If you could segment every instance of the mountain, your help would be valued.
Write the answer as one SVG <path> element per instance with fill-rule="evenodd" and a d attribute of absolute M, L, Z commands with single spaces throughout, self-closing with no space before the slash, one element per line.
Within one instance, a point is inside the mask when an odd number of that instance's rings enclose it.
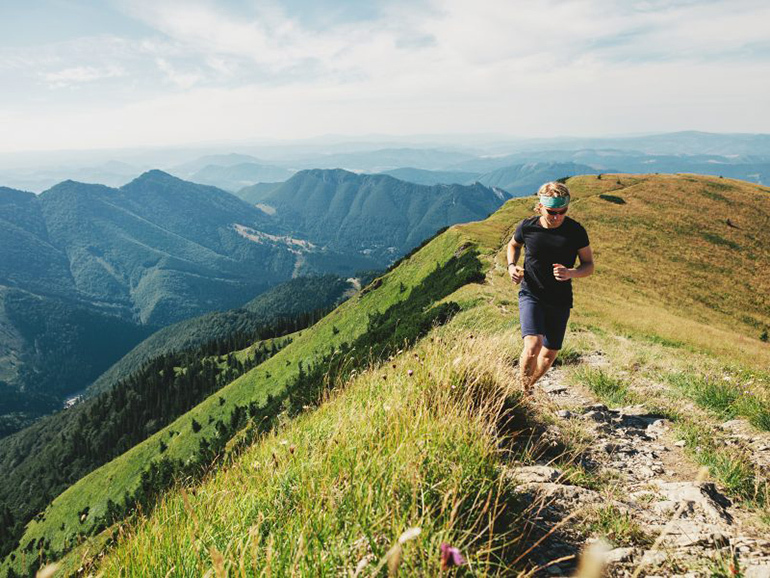
<path fill-rule="evenodd" d="M 477 180 L 481 173 L 458 171 L 434 171 L 405 167 L 382 172 L 388 175 L 400 180 L 428 186 L 440 184 L 471 184 Z"/>
<path fill-rule="evenodd" d="M 39 200 L 52 242 L 66 253 L 73 281 L 81 297 L 145 324 L 156 325 L 166 324 L 213 309 L 234 307 L 276 283 L 290 278 L 295 269 L 296 257 L 290 241 L 271 236 L 258 237 L 247 232 L 277 233 L 278 229 L 262 212 L 219 189 L 186 182 L 159 171 L 151 171 L 119 189 L 67 181 L 41 194 Z"/>
<path fill-rule="evenodd" d="M 258 183 L 243 188 L 234 193 L 236 196 L 253 205 L 259 205 L 262 200 L 268 196 L 274 190 L 284 182 L 271 182 Z"/>
<path fill-rule="evenodd" d="M 87 392 L 90 396 L 111 389 L 117 382 L 140 369 L 142 365 L 155 357 L 174 352 L 192 349 L 214 340 L 226 339 L 231 335 L 251 332 L 262 326 L 273 325 L 284 319 L 294 319 L 301 315 L 327 309 L 343 300 L 358 280 L 346 280 L 334 275 L 325 275 L 318 277 L 299 277 L 278 285 L 255 298 L 238 309 L 215 312 L 178 322 L 159 330 L 133 348 L 90 386 Z"/>
<path fill-rule="evenodd" d="M 237 191 L 245 187 L 258 183 L 282 181 L 286 180 L 293 175 L 294 171 L 275 166 L 252 163 L 243 163 L 229 166 L 209 165 L 187 177 L 193 182 L 215 186 L 230 191 Z"/>
<path fill-rule="evenodd" d="M 144 169 L 140 166 L 114 160 L 95 166 L 87 166 L 76 164 L 63 163 L 59 166 L 41 168 L 37 166 L 26 168 L 4 169 L 0 171 L 0 182 L 9 186 L 39 193 L 65 180 L 72 180 L 90 183 L 98 183 L 117 187 L 140 175 Z"/>
<path fill-rule="evenodd" d="M 229 153 L 225 154 L 217 154 L 205 155 L 183 163 L 171 167 L 166 171 L 181 178 L 186 178 L 208 166 L 230 167 L 243 164 L 264 164 L 261 160 L 253 156 L 249 155 L 234 153 Z"/>
<path fill-rule="evenodd" d="M 521 196 L 535 193 L 543 183 L 578 174 L 596 174 L 600 171 L 588 165 L 570 162 L 536 162 L 511 164 L 512 155 L 501 159 L 478 160 L 467 162 L 464 166 L 495 168 L 486 172 L 448 171 L 427 171 L 410 168 L 397 169 L 383 173 L 406 181 L 421 184 L 446 184 L 459 183 L 469 185 L 477 182 L 487 186 L 501 189 L 513 196 Z"/>
<path fill-rule="evenodd" d="M 143 339 L 160 327 L 207 312 L 239 306 L 273 286 L 303 273 L 339 272 L 347 275 L 374 267 L 374 261 L 363 255 L 342 256 L 285 235 L 273 219 L 260 210 L 220 189 L 186 182 L 159 171 L 149 171 L 119 189 L 66 181 L 38 195 L 6 188 L 0 189 L 0 386 L 0 434 L 4 435 L 61 405 L 67 397 L 77 394 Z"/>
<path fill-rule="evenodd" d="M 241 306 L 257 295 L 286 280 L 302 275 L 330 273 L 346 275 L 387 266 L 439 229 L 453 223 L 484 217 L 501 204 L 507 196 L 482 186 L 421 187 L 383 176 L 360 177 L 343 171 L 311 171 L 290 180 L 270 194 L 269 204 L 258 208 L 221 189 L 185 181 L 153 169 L 119 188 L 65 181 L 37 196 L 9 189 L 0 190 L 0 219 L 3 223 L 0 268 L 0 389 L 6 393 L 0 401 L 0 433 L 8 434 L 77 395 L 145 337 L 164 326 L 208 312 Z"/>
<path fill-rule="evenodd" d="M 500 188 L 515 196 L 522 196 L 536 193 L 540 186 L 544 183 L 571 176 L 582 174 L 597 174 L 598 171 L 589 166 L 575 163 L 533 163 L 503 167 L 477 177 L 478 181 L 487 186 Z"/>
<path fill-rule="evenodd" d="M 328 169 L 340 167 L 351 171 L 380 172 L 406 166 L 432 170 L 445 169 L 453 165 L 475 158 L 475 155 L 463 152 L 429 148 L 384 148 L 373 150 L 367 150 L 355 152 L 335 153 L 300 158 L 292 162 L 294 166 L 298 166 Z"/>
<path fill-rule="evenodd" d="M 542 562 L 526 554 L 563 526 L 560 545 L 579 554 L 590 538 L 610 537 L 644 551 L 656 538 L 630 522 L 627 511 L 662 499 L 625 501 L 634 488 L 651 488 L 659 475 L 641 479 L 641 463 L 613 470 L 614 448 L 593 447 L 594 425 L 619 437 L 601 441 L 630 447 L 654 437 L 666 448 L 646 452 L 641 458 L 660 461 L 657 452 L 667 452 L 666 475 L 685 485 L 699 466 L 708 466 L 714 491 L 725 493 L 742 515 L 758 516 L 766 506 L 767 479 L 749 446 L 770 431 L 769 280 L 754 272 L 770 265 L 766 221 L 770 211 L 770 190 L 749 183 L 709 177 L 611 174 L 568 179 L 574 197 L 570 212 L 588 229 L 598 266 L 594 276 L 576 281 L 576 301 L 559 375 L 570 384 L 530 401 L 521 400 L 510 372 L 520 351 L 514 289 L 505 270 L 505 247 L 515 223 L 531 214 L 530 199 L 512 199 L 485 221 L 451 227 L 294 339 L 281 350 L 139 444 L 69 487 L 27 526 L 19 547 L 2 565 L 26 572 L 49 559 L 63 558 L 60 571 L 138 575 L 146 568 L 195 574 L 231 565 L 316 575 L 373 564 L 399 563 L 406 575 L 439 574 L 442 550 L 457 548 L 480 571 L 496 576 L 531 571 Z M 592 405 L 554 417 L 551 401 L 560 393 L 572 403 L 584 395 Z M 568 510 L 561 519 L 543 518 L 544 504 Z M 739 420 L 752 435 L 726 436 Z M 608 505 L 606 495 L 620 484 L 622 488 Z M 541 489 L 548 495 L 542 501 L 530 492 Z M 660 526 L 670 529 L 668 512 Z"/>
<path fill-rule="evenodd" d="M 397 180 L 386 175 L 360 175 L 339 169 L 333 170 L 318 169 L 300 172 L 265 196 L 260 205 L 293 234 L 302 234 L 317 246 L 340 252 L 358 252 L 370 256 L 385 265 L 443 227 L 455 223 L 483 218 L 500 206 L 508 197 L 507 193 L 480 185 L 446 185 L 424 186 Z"/>

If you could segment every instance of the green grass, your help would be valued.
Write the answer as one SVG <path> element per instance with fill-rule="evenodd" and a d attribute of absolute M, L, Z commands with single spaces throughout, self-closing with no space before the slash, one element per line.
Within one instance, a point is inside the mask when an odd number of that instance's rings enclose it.
<path fill-rule="evenodd" d="M 626 384 L 617 378 L 600 369 L 596 369 L 585 366 L 580 366 L 572 375 L 578 382 L 587 387 L 601 399 L 606 404 L 615 406 L 628 404 L 633 402 L 633 395 Z"/>
<path fill-rule="evenodd" d="M 681 422 L 676 425 L 676 432 L 686 443 L 686 448 L 690 456 L 698 463 L 709 468 L 709 473 L 722 484 L 730 495 L 743 501 L 763 508 L 767 506 L 768 494 L 768 483 L 762 476 L 758 476 L 755 468 L 745 456 L 724 446 L 717 443 L 710 428 L 701 424 L 690 422 Z"/>
<path fill-rule="evenodd" d="M 290 345 L 250 372 L 237 379 L 169 425 L 111 462 L 90 473 L 53 500 L 40 518 L 31 522 L 20 542 L 22 548 L 43 538 L 49 540 L 52 550 L 60 552 L 80 543 L 80 533 L 88 535 L 90 526 L 106 512 L 108 499 L 119 503 L 125 494 L 134 492 L 147 465 L 161 456 L 160 439 L 168 446 L 162 455 L 168 459 L 186 461 L 194 459 L 201 439 L 217 436 L 216 422 L 227 421 L 236 406 L 243 406 L 255 401 L 261 405 L 266 403 L 269 395 L 278 395 L 297 377 L 299 360 L 307 367 L 311 361 L 320 359 L 335 347 L 352 342 L 366 331 L 370 315 L 382 312 L 395 303 L 408 298 L 409 292 L 400 292 L 399 284 L 414 288 L 435 269 L 437 263 L 446 263 L 463 243 L 463 235 L 450 230 L 430 243 L 417 254 L 383 277 L 376 290 L 351 298 L 313 327 L 296 336 Z M 192 418 L 202 425 L 201 431 L 194 434 L 190 426 Z M 79 513 L 89 507 L 88 519 L 81 523 Z M 181 433 L 169 439 L 168 434 L 171 430 Z"/>
<path fill-rule="evenodd" d="M 596 508 L 590 511 L 583 522 L 583 530 L 586 534 L 603 537 L 616 547 L 635 546 L 643 547 L 652 545 L 653 539 L 633 518 L 629 512 L 622 511 L 615 506 L 609 505 Z"/>
<path fill-rule="evenodd" d="M 497 422 L 507 393 L 504 364 L 491 358 L 487 340 L 461 340 L 450 334 L 364 372 L 316 411 L 308 412 L 251 447 L 230 466 L 221 469 L 197 489 L 169 493 L 150 518 L 138 521 L 98 570 L 106 576 L 143 576 L 148 567 L 156 574 L 200 575 L 220 563 L 233 574 L 258 575 L 263 571 L 277 575 L 346 575 L 362 563 L 369 576 L 408 529 L 419 528 L 421 533 L 403 546 L 399 562 L 404 575 L 439 575 L 440 566 L 439 546 L 443 541 L 461 549 L 477 576 L 510 575 L 511 549 L 518 543 L 511 490 L 501 478 L 499 440 L 490 426 Z"/>
<path fill-rule="evenodd" d="M 770 431 L 770 403 L 765 397 L 768 392 L 740 383 L 735 383 L 733 378 L 729 374 L 727 380 L 718 377 L 681 372 L 675 372 L 667 376 L 669 383 L 681 391 L 701 407 L 708 409 L 722 419 L 728 420 L 738 417 L 743 417 L 760 430 Z"/>

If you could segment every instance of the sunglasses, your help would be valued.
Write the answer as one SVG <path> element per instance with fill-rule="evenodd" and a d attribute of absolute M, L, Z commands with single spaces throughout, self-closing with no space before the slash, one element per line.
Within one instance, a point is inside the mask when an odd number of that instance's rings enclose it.
<path fill-rule="evenodd" d="M 565 215 L 568 209 L 556 210 L 547 208 L 543 207 L 549 215 Z"/>

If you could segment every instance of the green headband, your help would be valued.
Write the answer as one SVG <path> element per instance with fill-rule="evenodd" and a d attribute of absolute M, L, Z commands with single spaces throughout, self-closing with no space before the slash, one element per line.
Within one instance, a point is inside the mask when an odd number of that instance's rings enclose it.
<path fill-rule="evenodd" d="M 561 208 L 567 206 L 569 203 L 569 197 L 555 197 L 542 195 L 538 198 L 540 198 L 540 202 L 544 207 L 551 208 Z"/>

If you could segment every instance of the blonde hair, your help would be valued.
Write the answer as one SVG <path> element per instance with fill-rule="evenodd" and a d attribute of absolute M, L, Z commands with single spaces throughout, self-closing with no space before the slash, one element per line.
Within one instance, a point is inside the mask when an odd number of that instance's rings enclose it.
<path fill-rule="evenodd" d="M 547 182 L 540 187 L 537 193 L 537 196 L 562 197 L 570 197 L 570 192 L 568 188 L 565 184 L 558 182 Z"/>

